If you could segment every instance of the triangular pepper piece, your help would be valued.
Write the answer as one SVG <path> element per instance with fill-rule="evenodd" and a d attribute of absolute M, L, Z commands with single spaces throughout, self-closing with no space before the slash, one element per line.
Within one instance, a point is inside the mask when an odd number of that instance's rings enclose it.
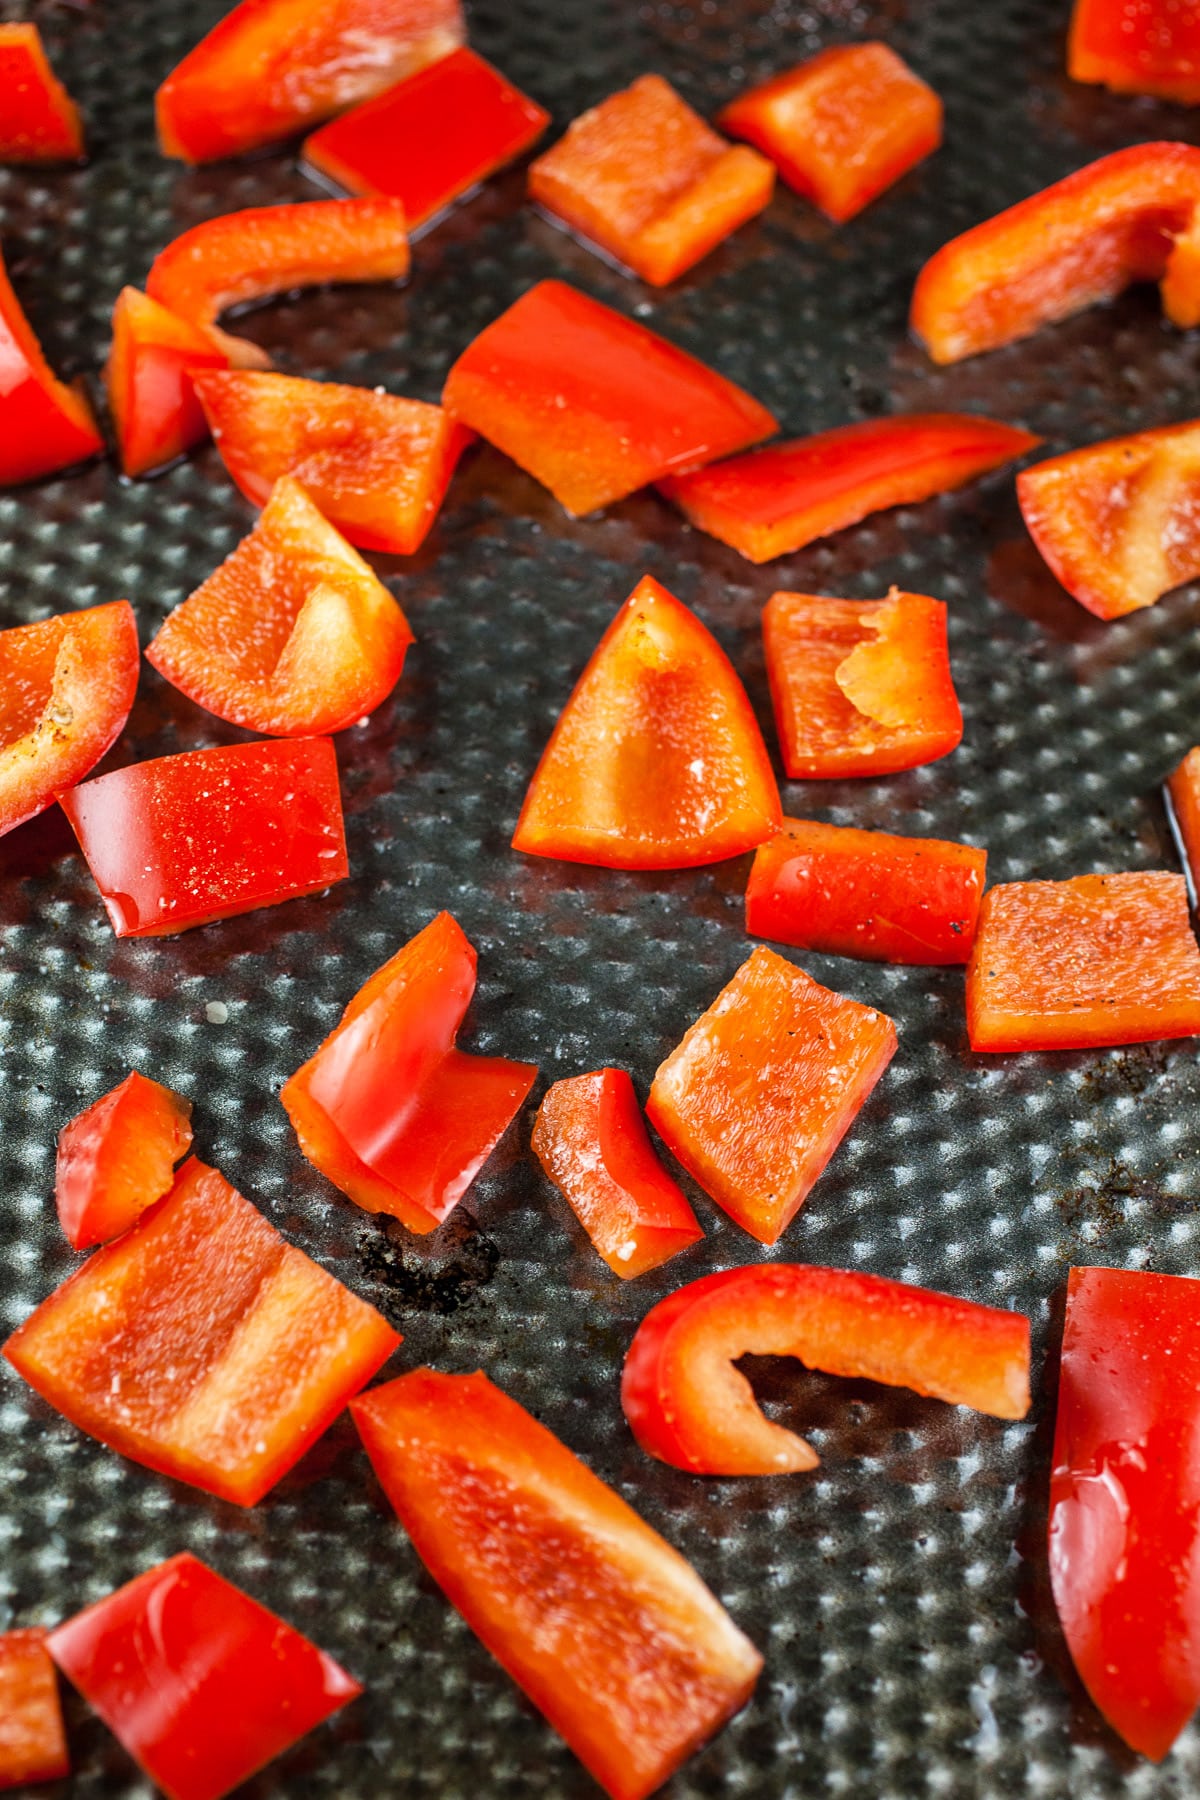
<path fill-rule="evenodd" d="M 608 628 L 567 703 L 533 777 L 512 842 L 524 853 L 617 868 L 664 869 L 694 866 L 730 858 L 758 845 L 777 830 L 782 816 L 777 787 L 754 713 L 730 661 L 701 622 L 654 579 L 644 576 Z"/>
<path fill-rule="evenodd" d="M 192 700 L 222 718 L 247 729 L 278 736 L 325 734 L 351 726 L 381 703 L 398 681 L 412 633 L 398 604 L 368 566 L 325 519 L 298 484 L 286 476 L 278 482 L 255 529 L 200 588 L 171 613 L 145 653 L 154 667 Z"/>
<path fill-rule="evenodd" d="M 105 446 L 83 391 L 58 380 L 51 371 L 35 335 L 15 295 L 0 256 L 0 487 L 34 480 L 100 454 Z"/>
<path fill-rule="evenodd" d="M 84 145 L 81 115 L 64 86 L 56 78 L 46 56 L 38 28 L 32 23 L 0 24 L 0 164 L 48 164 L 83 161 Z"/>
<path fill-rule="evenodd" d="M 138 289 L 124 287 L 114 308 L 112 346 L 104 375 L 123 471 L 134 477 L 165 466 L 207 437 L 209 429 L 191 378 L 199 370 L 228 368 L 229 356 L 214 344 L 208 334 L 178 318 Z"/>
<path fill-rule="evenodd" d="M 141 1214 L 168 1192 L 174 1183 L 174 1166 L 192 1145 L 191 1104 L 170 1089 L 133 1071 L 115 1088 L 67 1123 L 58 1138 L 55 1197 L 59 1221 L 68 1240 L 77 1251 L 114 1238 L 133 1225 Z"/>
<path fill-rule="evenodd" d="M 276 480 L 287 474 L 299 481 L 320 511 L 354 545 L 376 551 L 411 555 L 420 545 L 434 522 L 459 457 L 474 435 L 439 406 L 363 388 L 247 371 L 202 376 L 195 386 L 219 450 L 233 480 L 254 504 L 264 505 Z"/>

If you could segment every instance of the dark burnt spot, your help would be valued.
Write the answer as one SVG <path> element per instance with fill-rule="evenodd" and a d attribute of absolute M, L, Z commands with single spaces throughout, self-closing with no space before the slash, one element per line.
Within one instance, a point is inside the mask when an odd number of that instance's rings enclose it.
<path fill-rule="evenodd" d="M 501 1258 L 497 1244 L 466 1215 L 456 1212 L 435 1232 L 424 1238 L 414 1238 L 391 1220 L 364 1227 L 359 1234 L 357 1249 L 363 1273 L 376 1290 L 371 1297 L 384 1315 L 403 1329 L 403 1315 L 414 1310 L 448 1316 L 472 1302 L 492 1280 Z"/>

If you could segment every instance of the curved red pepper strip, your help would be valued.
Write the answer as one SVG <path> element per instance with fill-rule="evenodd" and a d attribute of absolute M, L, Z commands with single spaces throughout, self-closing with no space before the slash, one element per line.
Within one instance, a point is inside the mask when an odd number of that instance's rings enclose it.
<path fill-rule="evenodd" d="M 627 1354 L 622 1379 L 622 1408 L 641 1447 L 659 1460 L 696 1473 L 733 1475 L 794 1473 L 816 1467 L 819 1459 L 805 1439 L 767 1420 L 734 1361 L 747 1354 L 790 1355 L 831 1374 L 880 1381 L 1008 1419 L 1023 1419 L 1029 1407 L 1029 1321 L 1023 1316 L 879 1277 L 806 1265 L 743 1267 L 692 1282 L 655 1306 L 640 1325 Z"/>

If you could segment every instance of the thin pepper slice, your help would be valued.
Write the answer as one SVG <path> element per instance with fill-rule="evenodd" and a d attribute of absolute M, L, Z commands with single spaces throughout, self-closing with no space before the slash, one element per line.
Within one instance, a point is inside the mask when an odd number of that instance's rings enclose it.
<path fill-rule="evenodd" d="M 966 984 L 967 1023 L 972 1050 L 992 1052 L 1085 1048 L 1200 1035 L 1200 952 L 1190 926 L 1185 884 L 1182 875 L 1141 871 L 1007 884 L 992 888 L 984 898 Z"/>
<path fill-rule="evenodd" d="M 969 958 L 985 881 L 986 851 L 968 845 L 784 818 L 781 831 L 757 849 L 746 891 L 746 933 L 826 953 L 900 964 L 941 965 L 965 963 Z"/>
<path fill-rule="evenodd" d="M 1100 159 L 950 241 L 921 269 L 912 300 L 911 326 L 935 362 L 945 364 L 1005 345 L 1095 304 L 1111 300 L 1134 281 L 1160 281 L 1166 316 L 1183 329 L 1200 322 L 1200 268 L 1192 238 L 1200 192 L 1200 148 L 1172 141 L 1137 145 Z"/>
<path fill-rule="evenodd" d="M 641 1448 L 663 1462 L 703 1475 L 769 1475 L 817 1468 L 818 1455 L 803 1437 L 767 1420 L 736 1360 L 745 1355 L 787 1355 L 830 1374 L 879 1381 L 1006 1419 L 1023 1419 L 1029 1408 L 1030 1326 L 1026 1317 L 899 1281 L 810 1265 L 767 1264 L 738 1268 L 693 1281 L 658 1303 L 641 1322 L 627 1352 L 622 1375 L 622 1408 Z"/>
<path fill-rule="evenodd" d="M 202 369 L 227 369 L 230 357 L 215 345 L 207 333 L 179 318 L 138 290 L 129 286 L 123 289 L 114 308 L 112 344 L 104 378 L 124 474 L 141 476 L 168 464 L 207 437 L 209 429 L 191 378 Z"/>
<path fill-rule="evenodd" d="M 1193 6 L 1178 4 L 1178 0 L 1075 0 L 1068 41 L 1067 72 L 1073 80 L 1104 85 L 1116 93 L 1153 95 L 1187 104 L 1200 104 L 1200 15 Z"/>
<path fill-rule="evenodd" d="M 58 1136 L 55 1199 L 60 1224 L 72 1247 L 79 1251 L 120 1235 L 174 1186 L 174 1168 L 192 1144 L 191 1103 L 166 1087 L 133 1071 L 114 1089 L 67 1123 Z"/>
<path fill-rule="evenodd" d="M 347 877 L 348 869 L 335 752 L 328 738 L 224 746 L 162 757 L 128 766 L 74 788 L 59 797 L 97 884 L 116 937 L 169 936 L 229 916 L 318 892 Z"/>
<path fill-rule="evenodd" d="M 1200 1428 L 1200 1281 L 1140 1269 L 1073 1267 L 1068 1280 L 1050 1487 L 1049 1569 L 1057 1612 L 1076 1668 L 1098 1709 L 1131 1747 L 1156 1761 L 1165 1756 L 1200 1702 L 1200 1610 L 1195 1602 L 1200 1576 L 1200 1474 L 1195 1449 Z"/>
<path fill-rule="evenodd" d="M 720 861 L 754 847 L 777 829 L 781 816 L 777 787 L 754 713 L 732 665 L 700 620 L 649 576 L 643 577 L 608 628 L 567 702 L 531 781 L 512 842 L 523 853 L 620 868 L 680 868 Z"/>
<path fill-rule="evenodd" d="M 690 522 L 757 563 L 788 554 L 884 508 L 915 503 L 960 486 L 1037 446 L 1042 440 L 1022 429 L 970 414 L 903 414 L 854 424 L 773 445 L 659 483 L 661 493 L 678 505 Z"/>
<path fill-rule="evenodd" d="M 67 1777 L 71 1769 L 55 1669 L 45 1645 L 46 1632 L 38 1628 L 0 1633 L 0 1791 Z"/>
<path fill-rule="evenodd" d="M 242 1506 L 252 1506 L 289 1471 L 402 1341 L 378 1312 L 293 1246 L 219 1172 L 191 1158 L 181 1167 L 171 1191 L 122 1236 L 98 1250 L 11 1335 L 2 1353 L 28 1384 L 78 1428 L 140 1464 Z"/>
<path fill-rule="evenodd" d="M 202 375 L 195 387 L 226 468 L 243 493 L 257 506 L 266 503 L 276 481 L 287 474 L 300 484 L 326 519 L 352 543 L 362 548 L 398 554 L 413 554 L 431 529 L 459 458 L 474 436 L 439 407 L 374 390 L 248 371 Z"/>
<path fill-rule="evenodd" d="M 163 82 L 155 98 L 159 140 L 164 153 L 194 163 L 236 155 L 286 137 L 366 99 L 453 51 L 466 37 L 460 0 L 243 0 L 204 37 Z"/>
<path fill-rule="evenodd" d="M 389 194 L 402 202 L 410 233 L 430 223 L 458 199 L 532 147 L 550 122 L 550 114 L 522 93 L 473 50 L 462 47 L 320 129 L 306 140 L 302 154 L 304 162 L 351 194 Z"/>
<path fill-rule="evenodd" d="M 648 74 L 575 119 L 563 138 L 529 167 L 529 196 L 572 229 L 656 287 L 678 278 L 769 202 L 774 187 L 774 170 L 767 160 L 745 146 L 732 147 L 713 131 L 659 75 Z"/>
<path fill-rule="evenodd" d="M 1096 443 L 1038 464 L 1018 474 L 1017 491 L 1023 517 L 1037 548 L 1059 581 L 1080 604 L 1102 619 L 1113 619 L 1152 604 L 1165 593 L 1200 574 L 1200 420 Z"/>
<path fill-rule="evenodd" d="M 744 138 L 770 157 L 790 186 L 813 202 L 838 224 L 851 218 L 938 147 L 942 138 L 942 104 L 937 94 L 882 42 L 832 46 L 803 63 L 749 90 L 725 107 L 716 117 L 719 127 L 733 137 Z"/>
<path fill-rule="evenodd" d="M 542 482 L 574 517 L 593 512 L 678 469 L 695 467 L 774 434 L 775 418 L 746 392 L 645 328 L 561 282 L 544 281 L 531 288 L 472 342 L 450 371 L 442 400 L 450 411 Z"/>
<path fill-rule="evenodd" d="M 411 263 L 403 207 L 387 197 L 317 201 L 248 209 L 216 217 L 191 228 L 161 251 L 152 265 L 145 288 L 150 297 L 207 335 L 237 368 L 264 368 L 270 361 L 256 345 L 218 329 L 214 321 L 226 309 L 300 287 L 331 283 L 389 282 L 406 276 Z"/>
<path fill-rule="evenodd" d="M 0 487 L 34 480 L 94 457 L 105 448 L 83 390 L 55 378 L 14 292 L 0 256 Z"/>
<path fill-rule="evenodd" d="M 477 954 L 454 919 L 443 911 L 370 978 L 348 1005 L 339 1024 L 284 1087 L 281 1096 L 306 1158 L 364 1210 L 390 1213 L 416 1233 L 430 1232 L 449 1215 L 509 1126 L 537 1076 L 536 1065 L 464 1053 L 455 1044 L 476 984 Z"/>
<path fill-rule="evenodd" d="M 643 1800 L 746 1703 L 763 1661 L 689 1564 L 545 1428 L 483 1375 L 451 1376 L 420 1368 L 360 1398 L 352 1411 L 376 1473 L 421 1559 L 457 1610 L 614 1800 Z"/>
<path fill-rule="evenodd" d="M 764 1243 L 774 1243 L 795 1216 L 896 1051 L 896 1027 L 887 1016 L 825 988 L 771 950 L 758 947 L 656 1071 L 647 1106 L 648 1117 L 679 1162 L 738 1224 Z"/>
<path fill-rule="evenodd" d="M 650 1144 L 631 1079 L 623 1069 L 608 1068 L 553 1083 L 541 1103 L 533 1129 L 532 1147 L 547 1175 L 564 1195 L 601 1257 L 616 1274 L 629 1280 L 659 1265 L 704 1235 L 683 1193 L 662 1167 Z"/>
<path fill-rule="evenodd" d="M 137 629 L 132 608 L 123 600 L 0 631 L 0 836 L 42 812 L 64 792 L 84 779 L 116 741 L 128 718 L 136 693 L 140 663 Z"/>
<path fill-rule="evenodd" d="M 186 1551 L 147 1571 L 51 1632 L 47 1644 L 56 1663 L 168 1800 L 219 1800 L 363 1691 L 360 1684 L 304 1636 Z"/>
<path fill-rule="evenodd" d="M 963 721 L 950 670 L 944 604 L 928 596 L 905 594 L 893 589 L 885 601 L 859 602 L 778 591 L 764 608 L 763 631 L 768 675 L 786 773 L 793 779 L 880 776 L 919 766 L 952 752 L 962 739 Z"/>
<path fill-rule="evenodd" d="M 1166 797 L 1169 820 L 1174 830 L 1193 904 L 1200 893 L 1200 746 L 1188 751 L 1166 783 Z"/>
<path fill-rule="evenodd" d="M 0 163 L 47 164 L 82 161 L 85 153 L 83 131 L 79 110 L 51 68 L 37 26 L 32 23 L 0 23 Z"/>

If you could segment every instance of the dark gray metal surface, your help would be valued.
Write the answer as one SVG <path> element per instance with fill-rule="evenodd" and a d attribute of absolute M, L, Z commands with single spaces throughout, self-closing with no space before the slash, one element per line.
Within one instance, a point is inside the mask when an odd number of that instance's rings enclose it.
<path fill-rule="evenodd" d="M 922 507 L 889 513 L 757 571 L 647 495 L 575 524 L 542 491 L 485 446 L 462 467 L 432 538 L 413 560 L 378 559 L 419 638 L 394 699 L 339 741 L 353 879 L 330 894 L 168 941 L 118 944 L 57 812 L 0 843 L 0 1326 L 14 1327 L 73 1265 L 50 1205 L 56 1131 L 133 1065 L 194 1097 L 199 1147 L 298 1243 L 389 1314 L 407 1338 L 396 1364 L 485 1369 L 567 1441 L 694 1561 L 768 1658 L 757 1699 L 669 1788 L 672 1799 L 969 1796 L 1166 1800 L 1200 1785 L 1200 1737 L 1190 1730 L 1162 1769 L 1134 1761 L 1104 1729 L 1069 1673 L 1043 1579 L 1044 1502 L 1062 1282 L 1072 1259 L 1198 1272 L 1200 1077 L 1194 1045 L 984 1060 L 966 1050 L 961 975 L 797 956 L 816 977 L 896 1017 L 900 1053 L 782 1245 L 766 1253 L 700 1198 L 706 1243 L 634 1285 L 609 1276 L 528 1154 L 528 1110 L 444 1231 L 420 1244 L 357 1211 L 303 1162 L 275 1096 L 365 976 L 440 907 L 451 908 L 481 952 L 467 1047 L 538 1060 L 547 1080 L 611 1062 L 629 1067 L 642 1094 L 657 1063 L 746 955 L 739 902 L 748 862 L 657 879 L 518 859 L 507 844 L 529 773 L 576 674 L 635 579 L 650 571 L 699 612 L 730 652 L 768 721 L 757 614 L 776 586 L 870 598 L 894 583 L 946 599 L 966 739 L 953 758 L 889 781 L 785 786 L 788 811 L 986 843 L 992 880 L 1174 864 L 1156 785 L 1200 734 L 1200 596 L 1194 588 L 1110 627 L 1092 621 L 1057 589 L 1024 536 L 1008 471 Z M 1062 72 L 1066 5 L 1037 0 L 740 0 L 635 6 L 614 0 L 482 0 L 471 8 L 472 42 L 555 114 L 555 127 L 639 72 L 658 69 L 707 113 L 745 83 L 844 37 L 885 36 L 947 100 L 947 147 L 846 228 L 834 229 L 789 193 L 665 294 L 623 278 L 522 205 L 522 173 L 503 175 L 420 242 L 408 287 L 311 293 L 266 306 L 243 324 L 287 369 L 437 398 L 449 363 L 475 332 L 538 277 L 555 274 L 644 319 L 763 398 L 793 433 L 899 408 L 976 408 L 1044 432 L 1050 450 L 1196 413 L 1198 339 L 1167 328 L 1150 288 L 983 360 L 936 372 L 906 336 L 906 303 L 920 262 L 951 234 L 1102 153 L 1149 136 L 1198 137 L 1192 112 L 1073 87 Z M 191 1548 L 312 1635 L 367 1684 L 366 1697 L 248 1789 L 255 1795 L 587 1797 L 590 1781 L 424 1577 L 344 1422 L 264 1504 L 246 1513 L 159 1478 L 92 1444 L 4 1372 L 0 1373 L 0 1626 L 55 1621 L 171 1552 Z M 814 1439 L 824 1462 L 815 1476 L 747 1483 L 693 1480 L 644 1459 L 623 1427 L 617 1373 L 633 1327 L 656 1297 L 695 1274 L 773 1255 L 872 1270 L 1029 1311 L 1035 1324 L 1035 1412 L 1015 1427 L 889 1390 L 764 1365 L 762 1391 Z M 217 0 L 86 0 L 31 8 L 87 118 L 93 160 L 78 173 L 0 172 L 0 231 L 15 283 L 56 366 L 71 374 L 100 365 L 112 302 L 169 238 L 197 220 L 247 204 L 316 197 L 288 153 L 190 172 L 157 157 L 151 129 L 154 85 L 223 10 Z M 127 594 L 146 637 L 250 526 L 211 448 L 152 484 L 123 484 L 110 464 L 0 497 L 0 627 Z M 146 670 L 119 759 L 238 739 Z M 125 1800 L 148 1791 L 107 1733 L 76 1706 L 74 1795 Z"/>

